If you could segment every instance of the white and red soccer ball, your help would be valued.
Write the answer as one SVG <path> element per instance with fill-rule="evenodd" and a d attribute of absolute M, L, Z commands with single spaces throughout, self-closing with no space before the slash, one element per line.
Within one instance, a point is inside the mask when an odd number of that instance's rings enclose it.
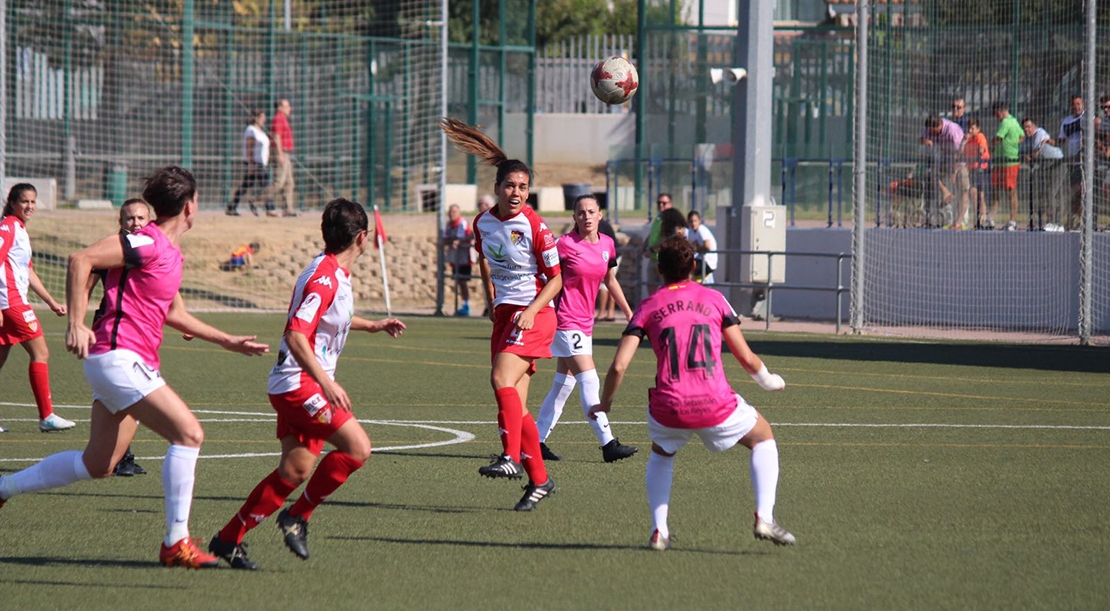
<path fill-rule="evenodd" d="M 591 72 L 590 81 L 592 90 L 596 97 L 606 104 L 614 105 L 626 103 L 636 92 L 639 86 L 638 74 L 633 64 L 623 57 L 615 56 L 600 61 Z"/>

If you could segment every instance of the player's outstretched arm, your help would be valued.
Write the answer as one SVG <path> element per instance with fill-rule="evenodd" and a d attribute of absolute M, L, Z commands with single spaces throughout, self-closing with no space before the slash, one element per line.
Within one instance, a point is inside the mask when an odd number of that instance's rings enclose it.
<path fill-rule="evenodd" d="M 624 335 L 618 345 L 618 349 L 607 373 L 604 384 L 600 404 L 591 407 L 588 413 L 590 418 L 596 420 L 596 414 L 600 412 L 609 413 L 612 401 L 622 382 L 626 371 L 631 362 L 640 343 L 641 338 L 635 335 Z"/>
<path fill-rule="evenodd" d="M 388 318 L 374 321 L 357 317 L 353 317 L 351 323 L 351 330 L 358 331 L 365 331 L 371 333 L 375 333 L 384 331 L 392 337 L 396 338 L 403 334 L 407 327 L 401 320 L 394 318 Z"/>
<path fill-rule="evenodd" d="M 254 341 L 257 336 L 234 336 L 205 323 L 191 314 L 186 310 L 184 301 L 179 292 L 175 297 L 167 314 L 166 321 L 167 325 L 185 334 L 186 339 L 198 338 L 216 344 L 229 351 L 250 356 L 258 356 L 269 352 L 269 345 Z"/>
<path fill-rule="evenodd" d="M 785 386 L 784 380 L 777 374 L 771 374 L 764 363 L 749 347 L 738 325 L 733 325 L 724 329 L 723 337 L 730 351 L 745 370 L 764 390 L 773 391 L 782 390 Z"/>

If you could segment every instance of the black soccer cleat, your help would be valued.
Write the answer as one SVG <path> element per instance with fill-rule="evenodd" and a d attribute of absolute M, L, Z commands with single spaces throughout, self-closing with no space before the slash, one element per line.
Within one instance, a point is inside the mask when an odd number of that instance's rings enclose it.
<path fill-rule="evenodd" d="M 638 452 L 638 447 L 634 446 L 623 445 L 615 438 L 601 448 L 603 454 L 603 458 L 606 463 L 610 463 L 627 458 Z"/>
<path fill-rule="evenodd" d="M 284 540 L 286 545 L 295 555 L 304 560 L 309 559 L 309 552 L 307 548 L 307 521 L 299 516 L 293 516 L 289 514 L 289 510 L 285 509 L 277 516 L 277 524 L 284 536 Z"/>
<path fill-rule="evenodd" d="M 540 445 L 541 455 L 544 461 L 561 461 L 561 457 L 548 448 L 544 442 L 542 442 L 538 445 Z"/>
<path fill-rule="evenodd" d="M 538 486 L 530 482 L 529 484 L 523 487 L 525 493 L 521 499 L 514 507 L 514 511 L 530 511 L 534 510 L 537 504 L 555 491 L 555 484 L 549 475 L 547 482 Z"/>
<path fill-rule="evenodd" d="M 257 570 L 260 568 L 258 564 L 250 561 L 246 554 L 245 543 L 236 544 L 220 540 L 217 536 L 213 536 L 208 547 L 209 552 L 221 558 L 227 562 L 232 569 Z"/>
<path fill-rule="evenodd" d="M 523 466 L 507 455 L 503 455 L 494 458 L 490 464 L 479 468 L 480 475 L 492 478 L 499 478 L 520 479 L 523 475 Z"/>

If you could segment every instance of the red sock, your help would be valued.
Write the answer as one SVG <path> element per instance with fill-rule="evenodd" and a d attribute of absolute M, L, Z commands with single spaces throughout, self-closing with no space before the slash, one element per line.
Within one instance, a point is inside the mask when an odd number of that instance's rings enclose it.
<path fill-rule="evenodd" d="M 519 462 L 521 457 L 521 439 L 520 434 L 523 408 L 519 394 L 515 387 L 496 389 L 495 394 L 498 410 L 498 421 L 504 453 L 514 460 Z"/>
<path fill-rule="evenodd" d="M 533 484 L 543 484 L 547 482 L 548 476 L 541 454 L 538 429 L 531 414 L 525 414 L 522 419 L 521 433 L 522 455 L 522 464 Z"/>
<path fill-rule="evenodd" d="M 338 451 L 332 451 L 323 458 L 313 474 L 300 498 L 289 508 L 289 513 L 294 516 L 299 516 L 307 520 L 311 517 L 313 510 L 326 499 L 347 480 L 350 474 L 362 467 L 364 463 L 355 459 L 348 454 Z"/>
<path fill-rule="evenodd" d="M 35 399 L 39 414 L 40 420 L 48 417 L 53 413 L 52 404 L 52 400 L 49 381 L 49 372 L 48 363 L 44 362 L 31 362 L 29 366 L 28 372 L 30 383 Z"/>
<path fill-rule="evenodd" d="M 246 533 L 255 527 L 279 509 L 296 487 L 282 478 L 276 469 L 260 482 L 252 491 L 239 511 L 218 534 L 218 538 L 225 542 L 241 543 Z"/>

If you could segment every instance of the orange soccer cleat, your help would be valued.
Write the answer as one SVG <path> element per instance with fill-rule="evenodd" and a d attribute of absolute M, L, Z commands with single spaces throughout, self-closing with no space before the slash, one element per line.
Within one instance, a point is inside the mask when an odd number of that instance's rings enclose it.
<path fill-rule="evenodd" d="M 179 541 L 172 546 L 168 547 L 163 543 L 161 547 L 159 558 L 160 563 L 167 567 L 183 567 L 188 569 L 217 568 L 219 561 L 218 557 L 204 552 L 200 549 L 201 540 L 197 538 L 186 538 Z"/>

